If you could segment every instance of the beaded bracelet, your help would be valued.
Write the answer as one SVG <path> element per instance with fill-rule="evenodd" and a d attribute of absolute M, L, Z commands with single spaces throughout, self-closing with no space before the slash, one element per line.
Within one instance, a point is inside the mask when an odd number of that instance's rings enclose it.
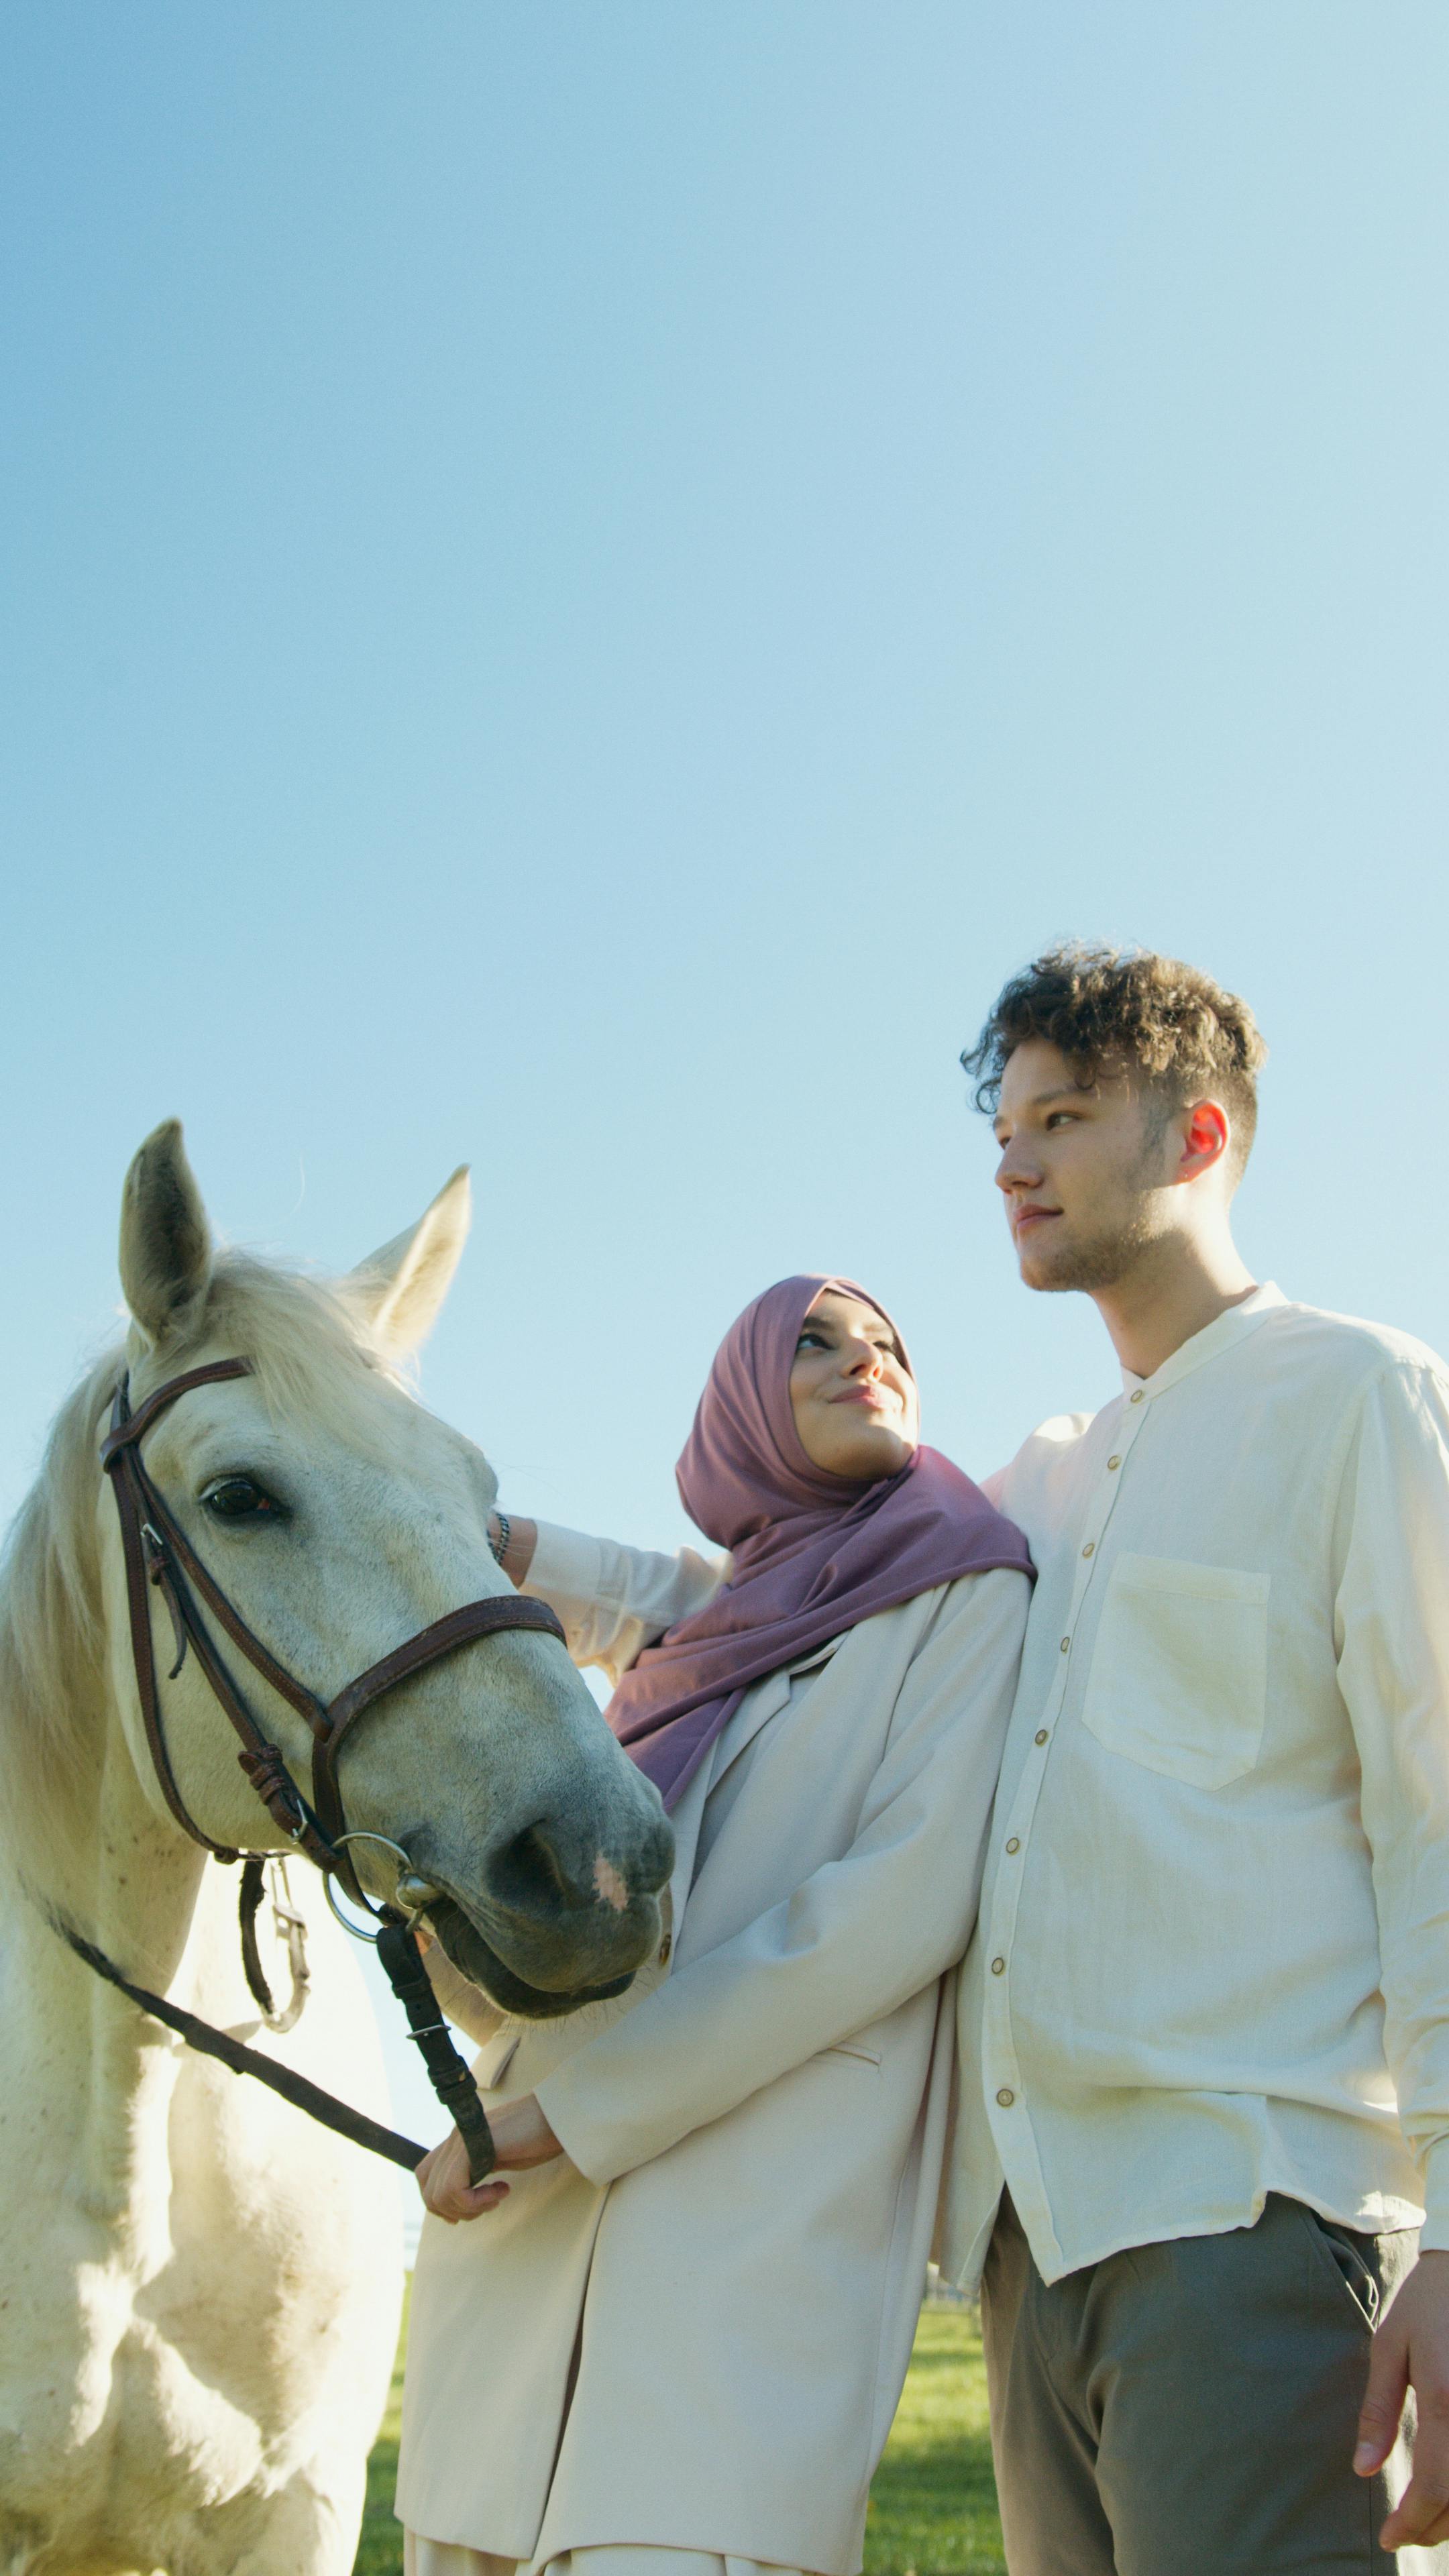
<path fill-rule="evenodd" d="M 496 1545 L 490 1531 L 488 1544 L 496 1562 L 503 1567 L 511 1542 L 511 1519 L 505 1512 L 495 1506 L 494 1514 L 499 1530 L 499 1540 Z"/>

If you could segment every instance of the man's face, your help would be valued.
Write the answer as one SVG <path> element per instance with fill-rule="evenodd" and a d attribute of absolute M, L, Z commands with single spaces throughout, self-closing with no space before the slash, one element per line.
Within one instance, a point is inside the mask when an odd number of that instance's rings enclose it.
<path fill-rule="evenodd" d="M 1172 1121 L 1164 1121 L 1151 1097 L 1124 1077 L 1106 1076 L 1082 1089 L 1058 1047 L 1034 1038 L 1019 1045 L 1005 1065 L 994 1128 L 1001 1151 L 995 1178 L 1003 1193 L 1023 1281 L 1034 1289 L 1096 1291 L 1116 1286 L 1170 1224 L 1171 1178 L 1182 1146 Z"/>

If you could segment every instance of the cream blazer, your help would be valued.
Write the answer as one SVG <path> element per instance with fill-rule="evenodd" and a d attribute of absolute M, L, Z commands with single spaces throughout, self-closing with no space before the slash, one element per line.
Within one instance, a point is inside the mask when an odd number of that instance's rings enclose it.
<path fill-rule="evenodd" d="M 536 2091 L 566 2155 L 516 2177 L 499 2211 L 458 2227 L 425 2221 L 414 2282 L 397 2511 L 415 2532 L 525 2562 L 608 2543 L 671 2546 L 848 2576 L 859 2570 L 868 2488 L 903 2385 L 922 2290 L 950 2121 L 955 2049 L 954 1973 L 975 1921 L 988 1817 L 1015 1686 L 1029 1597 L 1027 1577 L 999 1569 L 923 1593 L 752 1688 L 677 1808 L 672 1931 L 626 1997 L 563 2023 L 495 2026 L 476 2067 L 488 2102 Z M 705 1598 L 720 1572 L 687 1555 L 675 1565 L 548 1530 L 529 1583 L 559 1610 L 575 1654 L 608 1664 Z"/>

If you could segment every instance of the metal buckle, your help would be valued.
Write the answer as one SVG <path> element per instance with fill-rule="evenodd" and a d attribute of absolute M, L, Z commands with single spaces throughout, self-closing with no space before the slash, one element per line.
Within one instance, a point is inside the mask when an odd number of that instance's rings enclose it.
<path fill-rule="evenodd" d="M 265 1862 L 264 1879 L 270 1901 L 274 1933 L 286 1950 L 292 1990 L 288 2004 L 279 2012 L 263 2015 L 268 2027 L 281 2036 L 297 2026 L 310 1995 L 310 1973 L 307 1957 L 305 1920 L 290 1897 L 286 1855 L 278 1855 Z"/>

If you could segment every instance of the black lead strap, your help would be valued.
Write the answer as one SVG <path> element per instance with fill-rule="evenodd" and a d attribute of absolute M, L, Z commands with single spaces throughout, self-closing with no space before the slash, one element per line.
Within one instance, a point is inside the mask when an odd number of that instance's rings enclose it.
<path fill-rule="evenodd" d="M 61 1918 L 52 1915 L 52 1924 L 71 1949 L 91 1970 L 180 2037 L 190 2048 L 227 2066 L 232 2072 L 258 2080 L 316 2121 L 350 2141 L 412 2173 L 430 2151 L 325 2092 L 300 2074 L 242 2043 L 164 1997 L 128 1979 L 109 1957 Z"/>
<path fill-rule="evenodd" d="M 386 1909 L 376 1942 L 377 1955 L 392 1988 L 408 2016 L 410 2038 L 417 2045 L 434 2092 L 460 2132 L 467 2151 L 471 2185 L 481 2184 L 495 2168 L 496 2152 L 489 2124 L 470 2069 L 454 2046 L 430 1982 L 411 1926 Z"/>
<path fill-rule="evenodd" d="M 61 1917 L 51 1915 L 53 1927 L 89 1968 L 199 2053 L 214 2058 L 235 2073 L 259 2081 L 331 2131 L 409 2171 L 415 2171 L 429 2150 L 333 2097 L 313 2082 L 127 1977 L 108 1956 Z M 472 2184 L 482 2183 L 494 2169 L 497 2153 L 472 2073 L 453 2045 L 436 2000 L 411 1926 L 386 1908 L 376 1947 L 393 1991 L 403 2005 L 434 2090 L 464 2139 Z"/>
<path fill-rule="evenodd" d="M 264 2085 L 336 2134 L 413 2172 L 429 2150 L 354 2109 L 292 2070 L 125 1976 L 113 1961 L 60 1916 L 51 1915 L 52 1925 L 79 1959 L 147 2013 L 175 2032 L 189 2047 Z M 489 2124 L 471 2071 L 453 2044 L 438 2007 L 411 1925 L 385 1907 L 376 1949 L 394 1993 L 404 2007 L 433 2089 L 465 2140 L 471 2184 L 483 2182 L 495 2168 L 496 2152 Z"/>

